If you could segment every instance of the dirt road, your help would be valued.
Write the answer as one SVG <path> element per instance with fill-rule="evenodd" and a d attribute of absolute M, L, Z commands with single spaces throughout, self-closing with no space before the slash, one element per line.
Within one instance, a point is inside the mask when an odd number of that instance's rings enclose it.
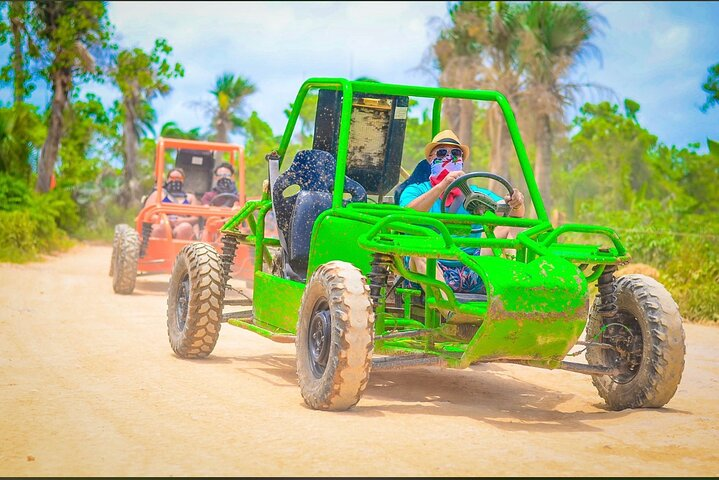
<path fill-rule="evenodd" d="M 687 366 L 677 394 L 664 409 L 606 412 L 588 376 L 511 365 L 487 364 L 460 371 L 431 368 L 373 373 L 363 398 L 352 411 L 337 413 L 313 411 L 305 407 L 296 384 L 293 345 L 276 343 L 224 323 L 215 352 L 208 360 L 184 361 L 173 355 L 168 343 L 165 320 L 167 275 L 140 276 L 133 296 L 114 295 L 108 273 L 110 247 L 82 245 L 58 257 L 27 265 L 0 264 L 0 476 L 279 476 L 425 476 L 548 475 L 555 476 L 719 475 L 719 328 L 687 324 Z"/>

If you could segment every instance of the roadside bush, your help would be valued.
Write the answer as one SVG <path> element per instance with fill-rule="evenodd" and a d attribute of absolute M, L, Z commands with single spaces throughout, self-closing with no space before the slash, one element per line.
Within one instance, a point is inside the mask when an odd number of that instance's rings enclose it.
<path fill-rule="evenodd" d="M 39 253 L 49 253 L 67 248 L 73 244 L 64 229 L 71 229 L 79 223 L 77 207 L 68 192 L 57 190 L 41 195 L 32 191 L 25 182 L 0 172 L 0 245 L 0 261 L 23 262 L 36 259 Z"/>
<path fill-rule="evenodd" d="M 662 273 L 661 281 L 670 289 L 684 318 L 691 321 L 700 321 L 719 322 L 719 248 L 717 244 L 719 237 L 719 229 L 713 228 L 707 228 L 702 231 L 712 233 L 698 233 L 694 235 L 686 235 L 682 240 L 676 254 L 667 260 Z"/>
<path fill-rule="evenodd" d="M 616 230 L 632 258 L 632 264 L 646 264 L 659 270 L 659 279 L 670 292 L 678 306 L 685 320 L 719 322 L 719 222 L 707 215 L 689 214 L 673 211 L 657 201 L 645 201 L 633 203 L 624 211 L 606 211 L 588 202 L 583 206 L 581 222 L 608 226 Z"/>
<path fill-rule="evenodd" d="M 0 261 L 21 263 L 35 259 L 37 255 L 37 246 L 33 235 L 35 228 L 35 224 L 27 211 L 0 211 L 0 238 L 3 240 L 0 243 Z"/>

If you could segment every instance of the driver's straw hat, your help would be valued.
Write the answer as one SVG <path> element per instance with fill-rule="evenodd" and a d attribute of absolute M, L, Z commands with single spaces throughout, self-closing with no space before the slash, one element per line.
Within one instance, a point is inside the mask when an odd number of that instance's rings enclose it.
<path fill-rule="evenodd" d="M 461 144 L 456 134 L 451 130 L 444 130 L 435 135 L 431 142 L 426 145 L 424 153 L 427 160 L 431 161 L 429 158 L 431 150 L 440 145 L 452 146 L 459 147 L 463 152 L 463 160 L 466 161 L 469 156 L 469 146 Z"/>

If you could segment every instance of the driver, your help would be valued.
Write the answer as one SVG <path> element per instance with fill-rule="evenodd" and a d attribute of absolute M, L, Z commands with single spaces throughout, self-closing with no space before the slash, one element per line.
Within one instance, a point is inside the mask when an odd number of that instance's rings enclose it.
<path fill-rule="evenodd" d="M 237 189 L 234 179 L 234 169 L 232 165 L 226 162 L 215 167 L 214 171 L 213 186 L 211 190 L 207 192 L 203 195 L 201 200 L 203 204 L 210 205 L 215 198 L 216 197 L 221 194 L 228 194 L 228 201 L 230 195 L 235 195 L 235 204 L 239 199 Z"/>
<path fill-rule="evenodd" d="M 458 178 L 464 175 L 463 163 L 469 156 L 469 146 L 461 144 L 453 130 L 445 130 L 438 133 L 425 148 L 425 155 L 431 167 L 431 173 L 428 181 L 407 186 L 401 194 L 399 204 L 419 211 L 441 213 L 441 198 L 447 187 Z M 485 288 L 482 281 L 476 272 L 460 262 L 453 260 L 438 260 L 437 279 L 446 283 L 456 292 L 471 293 L 485 293 Z M 518 189 L 514 188 L 512 194 L 502 198 L 491 191 L 471 186 L 472 189 L 487 194 L 497 202 L 510 204 L 511 210 L 508 216 L 523 217 L 525 213 L 524 196 Z M 463 206 L 464 196 L 458 188 L 454 188 L 447 195 L 445 206 L 449 213 L 469 214 Z M 425 258 L 409 257 L 406 261 L 411 270 L 424 274 L 426 270 L 426 262 Z M 494 230 L 494 235 L 498 238 L 509 238 L 514 236 L 515 228 L 506 226 L 497 226 Z M 491 248 L 463 248 L 469 255 L 491 255 Z"/>

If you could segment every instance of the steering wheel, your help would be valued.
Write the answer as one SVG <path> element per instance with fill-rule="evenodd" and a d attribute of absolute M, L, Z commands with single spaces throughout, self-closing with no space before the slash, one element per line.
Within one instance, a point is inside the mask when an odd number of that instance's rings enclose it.
<path fill-rule="evenodd" d="M 210 205 L 213 206 L 228 207 L 232 207 L 236 201 L 240 200 L 239 199 L 238 195 L 234 193 L 219 193 L 210 201 Z"/>
<path fill-rule="evenodd" d="M 455 180 L 446 188 L 441 197 L 441 212 L 445 214 L 446 210 L 445 203 L 450 191 L 458 187 L 465 197 L 463 205 L 467 212 L 476 215 L 482 215 L 488 210 L 494 213 L 506 217 L 512 208 L 506 203 L 499 203 L 490 196 L 484 193 L 472 190 L 467 183 L 467 180 L 474 178 L 489 178 L 495 180 L 504 186 L 510 196 L 512 195 L 514 189 L 507 179 L 499 175 L 487 172 L 471 172 L 460 177 Z"/>

